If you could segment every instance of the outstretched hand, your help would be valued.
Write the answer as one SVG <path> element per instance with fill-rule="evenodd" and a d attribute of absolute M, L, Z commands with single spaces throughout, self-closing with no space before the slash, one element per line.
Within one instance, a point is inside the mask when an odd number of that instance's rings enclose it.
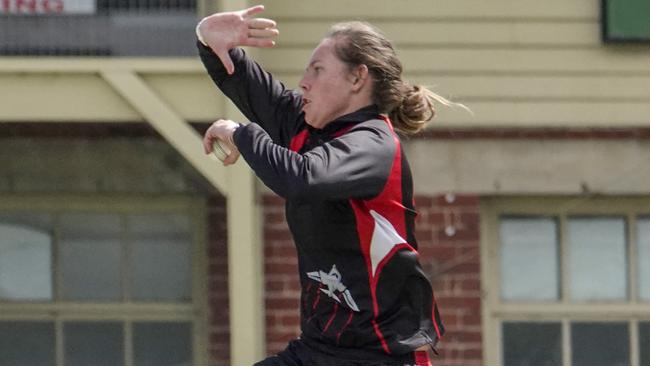
<path fill-rule="evenodd" d="M 230 75 L 234 72 L 234 66 L 228 52 L 232 48 L 240 46 L 265 47 L 272 47 L 276 44 L 274 40 L 280 32 L 276 27 L 276 22 L 270 19 L 260 18 L 253 18 L 254 15 L 261 13 L 264 9 L 263 4 L 246 9 L 233 12 L 216 13 L 205 18 L 199 23 L 198 29 L 203 39 L 207 44 L 219 58 Z"/>

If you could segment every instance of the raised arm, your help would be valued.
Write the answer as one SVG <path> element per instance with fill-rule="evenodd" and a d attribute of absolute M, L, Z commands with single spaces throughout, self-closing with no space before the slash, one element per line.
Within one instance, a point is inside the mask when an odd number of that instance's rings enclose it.
<path fill-rule="evenodd" d="M 302 101 L 300 94 L 287 88 L 246 55 L 238 46 L 271 47 L 275 44 L 274 39 L 279 33 L 273 20 L 252 17 L 264 10 L 262 5 L 235 12 L 217 13 L 202 19 L 197 28 L 199 54 L 208 72 L 215 83 L 234 103 L 250 121 L 258 124 L 268 132 L 274 142 L 285 146 L 303 122 L 300 109 Z"/>

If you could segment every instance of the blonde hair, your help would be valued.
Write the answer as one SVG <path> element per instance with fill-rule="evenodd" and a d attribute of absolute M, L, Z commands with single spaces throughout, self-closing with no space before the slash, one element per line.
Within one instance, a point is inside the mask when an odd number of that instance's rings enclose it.
<path fill-rule="evenodd" d="M 388 115 L 397 130 L 408 135 L 420 132 L 425 126 L 436 115 L 435 102 L 447 106 L 458 106 L 467 109 L 464 105 L 452 102 L 423 86 L 418 85 L 413 86 L 402 80 L 402 65 L 390 41 L 378 30 L 368 23 L 356 21 L 335 24 L 330 30 L 326 37 L 336 40 L 335 51 L 338 58 L 352 68 L 359 65 L 366 65 L 373 80 L 373 102 L 379 107 L 380 113 Z"/>

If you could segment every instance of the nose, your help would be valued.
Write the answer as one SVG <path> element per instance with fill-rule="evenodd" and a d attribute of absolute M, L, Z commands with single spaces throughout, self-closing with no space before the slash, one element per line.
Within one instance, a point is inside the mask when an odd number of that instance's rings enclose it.
<path fill-rule="evenodd" d="M 304 92 L 309 90 L 309 85 L 306 79 L 306 77 L 307 76 L 303 75 L 298 84 L 300 89 Z"/>

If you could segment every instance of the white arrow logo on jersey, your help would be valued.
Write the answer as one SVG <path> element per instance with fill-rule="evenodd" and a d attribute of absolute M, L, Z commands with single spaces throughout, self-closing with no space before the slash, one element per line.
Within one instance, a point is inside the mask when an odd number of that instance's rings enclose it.
<path fill-rule="evenodd" d="M 316 281 L 328 287 L 319 289 L 331 298 L 340 303 L 342 302 L 336 294 L 337 292 L 341 293 L 348 307 L 354 311 L 359 311 L 359 309 L 346 286 L 342 283 L 340 272 L 336 269 L 336 265 L 333 265 L 329 273 L 321 271 L 307 272 L 307 276 L 311 279 Z"/>

